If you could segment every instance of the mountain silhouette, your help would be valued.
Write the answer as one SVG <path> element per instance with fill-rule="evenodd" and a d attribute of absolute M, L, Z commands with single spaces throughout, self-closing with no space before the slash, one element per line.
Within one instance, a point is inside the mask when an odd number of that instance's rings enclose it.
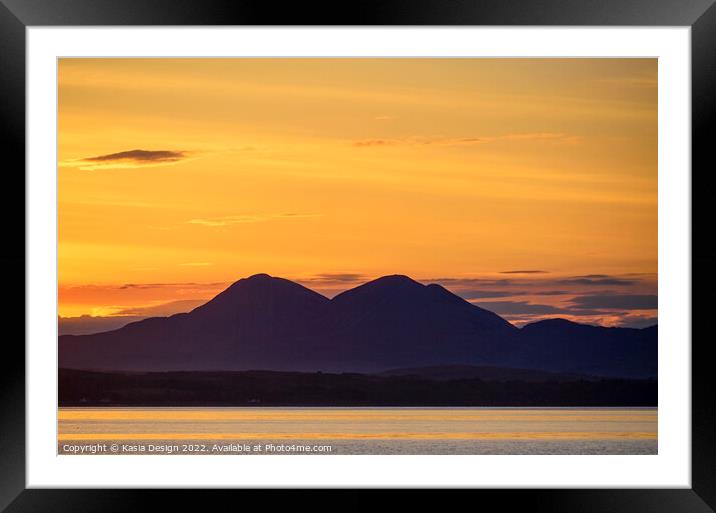
<path fill-rule="evenodd" d="M 657 377 L 657 346 L 658 330 L 656 326 L 640 329 L 592 326 L 576 323 L 563 319 L 549 319 L 525 325 L 521 330 L 521 335 L 529 341 L 529 351 L 524 354 L 526 358 L 521 363 L 531 362 L 532 367 L 541 369 L 566 370 L 577 373 L 594 374 L 611 377 L 633 376 L 642 377 Z"/>
<path fill-rule="evenodd" d="M 330 303 L 329 330 L 331 339 L 340 342 L 340 360 L 353 362 L 355 370 L 381 370 L 390 367 L 462 362 L 471 361 L 478 355 L 480 359 L 491 360 L 500 350 L 500 341 L 516 340 L 517 329 L 496 314 L 475 306 L 437 285 L 423 285 L 405 276 L 395 275 L 383 277 L 337 295 Z"/>
<path fill-rule="evenodd" d="M 379 372 L 399 368 L 438 367 L 458 365 L 506 367 L 617 377 L 656 377 L 657 332 L 655 327 L 641 330 L 590 326 L 557 319 L 537 322 L 518 329 L 496 314 L 468 302 L 436 284 L 424 285 L 402 275 L 386 276 L 341 293 L 331 300 L 301 285 L 285 279 L 259 274 L 238 281 L 209 301 L 188 313 L 141 320 L 112 331 L 87 335 L 65 335 L 59 337 L 59 364 L 61 368 L 134 371 L 267 369 L 281 371 Z"/>

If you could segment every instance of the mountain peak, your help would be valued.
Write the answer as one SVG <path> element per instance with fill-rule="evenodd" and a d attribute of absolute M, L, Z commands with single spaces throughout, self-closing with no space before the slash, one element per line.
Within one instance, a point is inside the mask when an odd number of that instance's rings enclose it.
<path fill-rule="evenodd" d="M 274 278 L 268 274 L 264 273 L 259 273 L 250 276 L 244 279 L 249 280 L 264 280 Z"/>
<path fill-rule="evenodd" d="M 425 289 L 423 285 L 405 275 L 397 275 L 387 275 L 365 283 L 352 289 L 345 291 L 339 294 L 334 298 L 334 302 L 340 302 L 350 298 L 365 298 L 365 300 L 372 301 L 379 297 L 409 297 L 413 296 L 415 292 Z"/>
<path fill-rule="evenodd" d="M 555 318 L 549 318 L 529 323 L 523 326 L 523 329 L 526 328 L 532 329 L 536 327 L 564 327 L 571 326 L 579 324 L 563 318 L 557 317 Z"/>
<path fill-rule="evenodd" d="M 422 287 L 422 284 L 405 275 L 397 274 L 391 275 L 386 275 L 371 281 L 365 284 L 370 284 L 403 285 L 418 285 Z"/>
<path fill-rule="evenodd" d="M 209 313 L 230 314 L 239 310 L 250 311 L 270 310 L 284 308 L 292 308 L 299 304 L 301 308 L 309 309 L 328 301 L 324 296 L 299 284 L 289 280 L 260 273 L 239 280 L 235 282 L 208 302 L 193 311 L 205 314 Z"/>
<path fill-rule="evenodd" d="M 224 292 L 234 291 L 246 289 L 264 288 L 267 286 L 272 286 L 283 281 L 289 282 L 285 280 L 271 276 L 265 273 L 258 273 L 245 278 L 241 278 L 230 284 L 228 288 Z"/>

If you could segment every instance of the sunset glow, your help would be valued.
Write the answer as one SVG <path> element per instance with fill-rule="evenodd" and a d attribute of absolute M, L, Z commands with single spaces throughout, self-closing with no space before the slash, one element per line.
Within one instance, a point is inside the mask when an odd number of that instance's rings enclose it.
<path fill-rule="evenodd" d="M 263 272 L 297 281 L 328 296 L 385 274 L 404 274 L 425 283 L 435 282 L 517 324 L 552 316 L 607 325 L 644 326 L 657 323 L 657 59 L 61 59 L 59 65 L 59 316 L 161 316 L 191 309 L 243 277 Z"/>

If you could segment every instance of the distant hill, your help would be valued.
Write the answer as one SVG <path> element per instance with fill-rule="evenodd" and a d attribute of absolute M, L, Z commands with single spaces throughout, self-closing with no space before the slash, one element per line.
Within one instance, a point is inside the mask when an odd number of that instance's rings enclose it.
<path fill-rule="evenodd" d="M 542 371 L 531 369 L 519 369 L 502 367 L 459 365 L 393 369 L 378 373 L 382 376 L 399 376 L 406 377 L 410 376 L 438 381 L 442 381 L 462 379 L 478 379 L 484 381 L 494 381 L 498 382 L 513 381 L 520 381 L 536 383 L 551 382 L 564 382 L 584 380 L 593 381 L 599 379 L 593 376 Z"/>
<path fill-rule="evenodd" d="M 645 329 L 607 328 L 577 324 L 564 320 L 548 320 L 517 328 L 496 314 L 473 305 L 436 284 L 423 285 L 405 276 L 396 275 L 383 277 L 340 294 L 331 300 L 294 282 L 261 274 L 238 281 L 211 300 L 188 313 L 142 320 L 108 332 L 77 336 L 59 336 L 59 363 L 62 368 L 135 371 L 268 369 L 277 371 L 376 372 L 402 368 L 462 366 L 501 367 L 613 377 L 656 377 L 657 331 L 655 327 Z"/>
<path fill-rule="evenodd" d="M 529 341 L 530 350 L 527 354 L 532 368 L 563 370 L 584 374 L 594 374 L 604 376 L 626 376 L 657 377 L 657 348 L 658 330 L 656 326 L 641 329 L 604 327 L 580 324 L 561 319 L 550 319 L 526 325 L 521 330 L 521 336 Z"/>
<path fill-rule="evenodd" d="M 65 335 L 83 335 L 118 329 L 132 322 L 136 322 L 145 318 L 138 316 L 123 316 L 93 317 L 88 315 L 84 315 L 79 317 L 58 317 L 58 333 L 60 336 Z"/>

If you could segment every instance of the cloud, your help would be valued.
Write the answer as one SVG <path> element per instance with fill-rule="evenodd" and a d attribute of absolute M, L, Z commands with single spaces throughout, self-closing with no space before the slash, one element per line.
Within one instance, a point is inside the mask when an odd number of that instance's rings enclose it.
<path fill-rule="evenodd" d="M 235 215 L 215 217 L 205 218 L 198 218 L 187 221 L 188 224 L 194 224 L 209 227 L 224 227 L 239 224 L 253 223 L 284 219 L 296 219 L 320 217 L 322 214 L 287 213 L 281 214 L 257 215 Z"/>
<path fill-rule="evenodd" d="M 658 295 L 629 295 L 601 294 L 599 295 L 589 295 L 577 296 L 570 301 L 572 308 L 583 309 L 602 309 L 611 310 L 615 309 L 638 310 L 649 310 L 658 308 Z"/>
<path fill-rule="evenodd" d="M 518 296 L 525 295 L 525 292 L 515 291 L 507 291 L 485 290 L 458 290 L 454 292 L 461 297 L 469 300 L 473 299 L 492 298 L 498 298 Z"/>
<path fill-rule="evenodd" d="M 343 282 L 352 282 L 365 280 L 367 279 L 365 275 L 356 273 L 320 273 L 310 280 L 313 281 L 320 281 Z"/>
<path fill-rule="evenodd" d="M 79 167 L 79 169 L 88 170 L 114 168 L 130 168 L 172 164 L 189 159 L 189 152 L 185 151 L 171 150 L 150 150 L 134 149 L 126 151 L 65 161 L 60 164 L 66 166 Z"/>
<path fill-rule="evenodd" d="M 548 295 L 575 294 L 581 288 L 599 286 L 636 286 L 641 288 L 652 286 L 651 281 L 642 277 L 621 275 L 613 276 L 602 274 L 594 274 L 559 277 L 542 276 L 550 271 L 534 270 L 508 270 L 498 272 L 506 278 L 495 278 L 490 276 L 470 278 L 441 277 L 423 280 L 423 282 L 434 282 L 450 287 L 475 289 L 484 287 L 488 288 L 495 287 L 513 287 L 521 289 L 527 287 L 535 290 L 530 290 L 525 294 L 536 295 Z"/>
<path fill-rule="evenodd" d="M 526 301 L 496 301 L 494 302 L 473 302 L 475 305 L 501 315 L 526 314 L 537 314 L 541 315 L 565 313 L 565 310 L 551 305 L 537 304 L 533 304 Z"/>
<path fill-rule="evenodd" d="M 358 140 L 351 143 L 356 147 L 395 146 L 425 146 L 429 145 L 453 147 L 481 145 L 491 143 L 510 141 L 537 142 L 547 142 L 555 144 L 575 144 L 582 139 L 578 136 L 561 133 L 541 132 L 535 133 L 523 133 L 507 134 L 496 136 L 482 136 L 457 138 L 435 137 L 386 138 L 368 139 Z"/>
<path fill-rule="evenodd" d="M 147 150 L 135 149 L 106 155 L 84 158 L 83 160 L 87 162 L 99 162 L 123 160 L 127 160 L 135 162 L 174 162 L 183 159 L 186 153 L 182 151 L 160 150 Z"/>
<path fill-rule="evenodd" d="M 329 272 L 327 273 L 321 273 L 305 278 L 295 278 L 295 281 L 327 297 L 333 297 L 337 294 L 354 287 L 364 282 L 371 280 L 374 276 L 351 272 Z"/>
<path fill-rule="evenodd" d="M 195 224 L 210 227 L 220 227 L 237 224 L 261 222 L 266 220 L 265 217 L 246 215 L 239 215 L 235 216 L 227 216 L 208 218 L 198 218 L 187 221 L 188 224 Z"/>
<path fill-rule="evenodd" d="M 579 142 L 581 139 L 579 136 L 560 133 L 542 132 L 540 133 L 521 133 L 513 134 L 483 139 L 487 142 L 508 140 L 509 141 L 546 141 L 571 144 Z"/>
<path fill-rule="evenodd" d="M 592 274 L 588 275 L 578 276 L 557 281 L 556 283 L 564 285 L 604 286 L 624 286 L 636 284 L 638 281 L 631 279 L 626 279 L 600 274 Z"/>
<path fill-rule="evenodd" d="M 131 307 L 119 310 L 113 315 L 122 316 L 140 316 L 144 317 L 153 316 L 166 316 L 181 313 L 188 312 L 197 307 L 207 302 L 207 299 L 186 299 L 167 302 L 156 305 Z"/>
<path fill-rule="evenodd" d="M 621 319 L 620 327 L 638 328 L 639 329 L 653 326 L 658 324 L 658 317 L 654 316 L 642 315 L 628 315 Z"/>
<path fill-rule="evenodd" d="M 353 146 L 359 147 L 382 146 L 388 146 L 395 145 L 400 143 L 400 141 L 395 139 L 370 139 L 366 140 L 354 141 Z"/>
<path fill-rule="evenodd" d="M 654 279 L 655 274 L 629 275 L 590 274 L 554 277 L 550 274 L 534 273 L 537 269 L 513 269 L 499 272 L 503 278 L 487 275 L 480 277 L 443 277 L 420 281 L 424 283 L 436 282 L 441 284 L 457 295 L 477 306 L 493 311 L 515 325 L 519 325 L 548 318 L 561 317 L 578 322 L 609 326 L 639 326 L 655 324 L 656 294 Z"/>
<path fill-rule="evenodd" d="M 610 78 L 600 79 L 599 82 L 614 85 L 621 87 L 648 88 L 658 88 L 658 80 L 656 77 L 646 76 L 641 77 L 628 77 Z"/>
<path fill-rule="evenodd" d="M 545 291 L 537 291 L 528 293 L 531 295 L 544 296 L 553 296 L 570 294 L 570 292 L 562 290 L 549 290 Z"/>
<path fill-rule="evenodd" d="M 272 217 L 275 218 L 287 218 L 291 219 L 300 218 L 307 218 L 320 217 L 321 215 L 322 214 L 317 214 L 295 213 L 285 213 Z"/>
<path fill-rule="evenodd" d="M 548 273 L 548 271 L 540 270 L 511 270 L 509 271 L 501 271 L 500 274 L 544 274 Z"/>
<path fill-rule="evenodd" d="M 154 283 L 140 284 L 135 284 L 131 283 L 129 284 L 124 284 L 118 287 L 120 290 L 135 289 L 145 289 L 160 288 L 170 286 L 174 284 L 164 284 L 160 283 L 152 284 Z"/>
<path fill-rule="evenodd" d="M 581 309 L 563 308 L 552 305 L 531 303 L 527 301 L 469 301 L 474 305 L 486 309 L 504 317 L 511 322 L 537 321 L 557 315 L 566 318 L 601 318 L 607 315 L 618 318 L 624 318 L 630 314 L 622 311 L 614 312 L 610 312 L 600 309 Z M 576 322 L 584 322 L 582 319 Z"/>
<path fill-rule="evenodd" d="M 495 287 L 510 286 L 514 284 L 513 280 L 509 279 L 474 278 L 448 278 L 445 277 L 441 278 L 437 278 L 425 280 L 420 280 L 421 282 L 428 283 L 437 283 L 447 287 L 480 287 L 484 286 L 489 287 Z"/>
<path fill-rule="evenodd" d="M 190 282 L 179 282 L 177 283 L 136 283 L 123 284 L 117 288 L 121 290 L 132 289 L 164 289 L 168 288 L 173 289 L 185 288 L 200 289 L 208 289 L 212 290 L 218 287 L 224 287 L 230 284 L 227 282 L 200 283 Z"/>

